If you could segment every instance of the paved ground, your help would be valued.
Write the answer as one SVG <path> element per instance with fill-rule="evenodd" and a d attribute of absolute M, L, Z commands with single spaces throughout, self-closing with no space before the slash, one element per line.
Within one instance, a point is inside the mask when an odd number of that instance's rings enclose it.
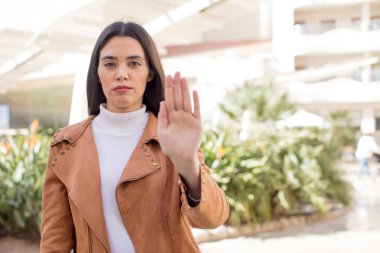
<path fill-rule="evenodd" d="M 211 243 L 204 243 L 199 246 L 203 253 L 228 253 L 232 252 L 247 253 L 309 253 L 380 253 L 380 175 L 377 176 L 376 165 L 372 163 L 372 176 L 364 176 L 359 179 L 355 176 L 356 164 L 344 164 L 348 180 L 353 184 L 355 191 L 355 203 L 349 213 L 335 220 L 316 223 L 317 224 L 307 225 L 280 232 L 260 235 L 255 237 L 244 237 L 233 239 L 228 239 Z"/>
<path fill-rule="evenodd" d="M 343 167 L 347 172 L 347 178 L 353 185 L 355 189 L 355 197 L 356 201 L 349 213 L 337 219 L 289 229 L 281 232 L 264 234 L 254 237 L 244 237 L 233 239 L 228 239 L 211 243 L 204 243 L 199 246 L 203 253 L 229 253 L 233 252 L 240 253 L 319 253 L 380 253 L 380 175 L 376 175 L 374 166 L 372 163 L 372 175 L 363 177 L 358 179 L 355 174 L 356 164 L 344 164 Z M 32 242 L 25 240 L 19 240 L 4 237 L 0 239 L 0 253 L 39 253 L 38 242 Z"/>

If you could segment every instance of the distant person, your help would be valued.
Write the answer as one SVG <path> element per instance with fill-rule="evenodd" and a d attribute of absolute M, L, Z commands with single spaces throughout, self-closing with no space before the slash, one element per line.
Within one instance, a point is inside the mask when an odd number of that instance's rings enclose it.
<path fill-rule="evenodd" d="M 210 170 L 204 162 L 204 157 L 199 147 L 201 138 L 202 126 L 198 93 L 194 91 L 192 100 L 186 79 L 176 72 L 174 76 L 165 76 L 156 47 L 152 39 L 142 26 L 131 22 L 115 22 L 106 27 L 100 35 L 93 50 L 87 78 L 87 93 L 89 117 L 82 122 L 57 130 L 50 147 L 43 192 L 41 238 L 40 253 L 68 253 L 72 250 L 77 253 L 164 253 L 171 252 L 192 253 L 201 252 L 191 232 L 191 227 L 204 228 L 214 228 L 224 223 L 229 215 L 229 207 L 225 195 L 210 175 Z"/>
<path fill-rule="evenodd" d="M 360 177 L 364 174 L 370 175 L 369 166 L 369 160 L 373 155 L 375 153 L 380 154 L 380 149 L 378 145 L 372 136 L 368 134 L 362 134 L 362 135 L 359 139 L 355 155 L 358 160 L 359 163 L 357 173 L 358 177 Z"/>

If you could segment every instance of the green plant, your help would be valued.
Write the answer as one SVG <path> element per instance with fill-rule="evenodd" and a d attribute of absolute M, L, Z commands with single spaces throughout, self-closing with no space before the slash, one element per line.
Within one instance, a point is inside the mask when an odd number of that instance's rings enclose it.
<path fill-rule="evenodd" d="M 332 203 L 342 203 L 346 205 L 350 202 L 349 185 L 343 180 L 339 169 L 333 167 L 333 161 L 329 155 L 327 146 L 324 140 L 324 133 L 314 132 L 309 129 L 301 131 L 289 131 L 278 133 L 266 133 L 256 137 L 254 141 L 250 140 L 238 143 L 230 139 L 231 135 L 225 128 L 217 131 L 209 131 L 204 135 L 202 148 L 206 158 L 206 162 L 210 165 L 217 182 L 226 193 L 231 209 L 230 224 L 237 225 L 246 223 L 254 224 L 288 215 L 303 213 L 310 209 L 314 211 L 325 212 Z"/>
<path fill-rule="evenodd" d="M 37 133 L 38 123 L 39 122 L 35 121 L 28 133 L 24 134 L 19 133 L 15 135 L 0 136 L 1 144 L 2 148 L 0 152 L 0 183 L 0 228 L 3 233 L 9 233 L 18 236 L 39 236 L 42 186 L 43 182 L 48 152 L 50 135 L 46 134 L 46 132 L 52 133 L 52 130 L 44 130 L 45 134 Z"/>
<path fill-rule="evenodd" d="M 351 119 L 349 114 L 345 111 L 336 111 L 329 114 L 329 119 L 331 126 L 330 134 L 328 144 L 329 142 L 330 154 L 335 158 L 340 158 L 342 152 L 345 147 L 355 147 L 357 142 L 355 132 L 359 130 L 358 127 L 354 127 L 352 123 L 352 119 Z"/>
<path fill-rule="evenodd" d="M 251 127 L 247 139 L 243 141 L 239 139 L 240 125 L 227 123 L 214 130 L 206 129 L 202 142 L 202 149 L 205 154 L 206 162 L 211 168 L 217 182 L 226 193 L 231 209 L 230 224 L 234 225 L 259 223 L 284 216 L 308 212 L 326 212 L 333 203 L 341 203 L 347 206 L 350 202 L 350 185 L 343 180 L 340 170 L 333 165 L 335 157 L 331 155 L 333 148 L 329 143 L 331 133 L 325 129 L 307 128 L 278 130 L 274 128 L 274 121 L 280 118 L 280 115 L 290 114 L 296 107 L 286 100 L 286 94 L 276 95 L 274 84 L 266 86 L 247 82 L 244 86 L 230 93 L 221 107 L 231 120 L 242 120 L 244 112 L 248 111 L 252 116 L 250 120 Z"/>
<path fill-rule="evenodd" d="M 264 122 L 268 120 L 278 120 L 287 115 L 295 111 L 296 105 L 290 102 L 286 92 L 280 92 L 276 85 L 273 83 L 265 84 L 267 83 L 259 83 L 248 81 L 241 86 L 237 87 L 227 95 L 220 106 L 221 111 L 225 113 L 231 120 L 241 120 L 241 117 L 245 111 L 250 111 L 252 116 L 251 119 L 254 122 Z"/>

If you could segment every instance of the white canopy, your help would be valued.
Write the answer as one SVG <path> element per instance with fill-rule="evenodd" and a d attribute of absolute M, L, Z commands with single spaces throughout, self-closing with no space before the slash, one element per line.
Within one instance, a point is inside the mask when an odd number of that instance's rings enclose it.
<path fill-rule="evenodd" d="M 247 14 L 258 9 L 258 0 L 162 0 L 158 1 L 144 0 L 39 0 L 0 0 L 0 93 L 5 93 L 10 89 L 15 89 L 20 83 L 34 79 L 71 74 L 75 74 L 84 57 L 90 55 L 97 38 L 104 27 L 114 21 L 120 20 L 137 22 L 143 25 L 153 36 L 161 55 L 166 55 L 167 48 L 171 46 L 196 44 L 213 41 L 224 41 L 229 39 L 228 35 L 219 39 L 209 39 L 213 33 L 222 33 L 222 29 Z"/>
<path fill-rule="evenodd" d="M 324 120 L 324 118 L 318 115 L 308 112 L 304 110 L 299 110 L 291 116 L 283 120 L 278 121 L 275 123 L 276 127 L 281 129 L 284 128 L 306 127 L 313 127 L 324 128 L 329 127 L 329 123 L 328 122 Z"/>

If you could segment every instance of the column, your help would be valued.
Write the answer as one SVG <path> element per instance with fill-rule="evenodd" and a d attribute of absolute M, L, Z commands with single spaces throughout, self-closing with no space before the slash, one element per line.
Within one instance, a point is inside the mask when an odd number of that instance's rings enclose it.
<path fill-rule="evenodd" d="M 273 0 L 273 16 L 272 14 L 273 22 L 273 39 L 272 41 L 273 53 L 276 59 L 276 66 L 279 71 L 283 73 L 290 73 L 294 71 L 294 52 L 291 52 L 295 45 L 295 42 L 293 38 L 294 30 L 293 32 L 294 22 L 294 9 L 290 1 L 278 0 Z"/>
<path fill-rule="evenodd" d="M 73 86 L 72 100 L 71 104 L 71 108 L 69 120 L 69 125 L 76 123 L 84 119 L 88 116 L 87 103 L 87 96 L 86 92 L 88 67 L 89 67 L 90 57 L 82 60 L 82 64 L 80 64 L 81 68 L 78 69 L 75 75 Z"/>
<path fill-rule="evenodd" d="M 360 30 L 363 31 L 368 31 L 370 26 L 370 7 L 369 3 L 363 3 L 361 6 L 361 19 Z"/>

